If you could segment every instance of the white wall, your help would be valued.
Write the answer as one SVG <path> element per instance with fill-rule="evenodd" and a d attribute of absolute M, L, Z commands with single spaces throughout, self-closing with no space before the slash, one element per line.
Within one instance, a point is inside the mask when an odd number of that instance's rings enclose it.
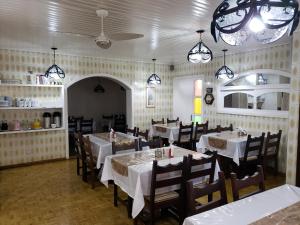
<path fill-rule="evenodd" d="M 76 83 L 68 88 L 68 112 L 69 116 L 83 116 L 88 119 L 93 118 L 96 123 L 96 129 L 99 131 L 105 123 L 102 118 L 102 115 L 119 114 L 126 114 L 126 90 L 121 90 L 121 86 L 117 83 L 109 79 L 105 78 L 96 77 L 82 80 Z M 104 87 L 105 91 L 104 93 L 95 93 L 94 89 L 99 83 Z"/>

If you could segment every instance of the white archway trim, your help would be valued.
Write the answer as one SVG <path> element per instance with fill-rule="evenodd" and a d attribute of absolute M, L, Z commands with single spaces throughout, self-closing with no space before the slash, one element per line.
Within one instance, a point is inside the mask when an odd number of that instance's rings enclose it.
<path fill-rule="evenodd" d="M 68 88 L 70 87 L 76 83 L 86 79 L 98 77 L 102 78 L 106 78 L 111 80 L 119 84 L 125 88 L 126 92 L 126 114 L 127 124 L 131 127 L 132 127 L 134 123 L 133 100 L 133 87 L 126 81 L 120 78 L 113 76 L 109 74 L 99 73 L 95 74 L 91 74 L 80 76 L 65 85 L 64 86 L 64 97 L 65 95 L 63 115 L 64 121 L 64 125 L 66 132 L 66 158 L 69 158 L 69 145 L 68 124 Z"/>

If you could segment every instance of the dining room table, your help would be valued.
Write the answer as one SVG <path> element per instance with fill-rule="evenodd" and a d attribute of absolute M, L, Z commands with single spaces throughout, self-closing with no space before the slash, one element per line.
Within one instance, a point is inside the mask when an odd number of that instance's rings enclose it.
<path fill-rule="evenodd" d="M 105 132 L 103 133 L 96 133 L 84 135 L 89 137 L 91 144 L 91 148 L 93 156 L 97 158 L 96 166 L 99 170 L 100 169 L 104 162 L 106 156 L 112 155 L 112 142 L 116 142 L 116 144 L 121 144 L 136 141 L 134 140 L 139 138 L 129 134 L 127 134 L 119 132 L 115 132 L 116 135 L 115 138 L 112 138 L 109 132 Z M 135 151 L 135 149 L 131 149 L 126 152 L 131 152 Z"/>
<path fill-rule="evenodd" d="M 198 152 L 204 153 L 208 150 L 213 151 L 217 151 L 218 155 L 224 156 L 230 158 L 239 166 L 241 156 L 242 158 L 245 152 L 248 134 L 252 134 L 252 137 L 257 137 L 261 135 L 261 133 L 254 131 L 250 132 L 247 134 L 242 134 L 237 131 L 223 131 L 223 132 L 203 134 L 200 138 L 198 143 L 196 144 L 196 148 Z M 250 152 L 249 155 L 250 156 L 257 154 L 256 152 Z"/>
<path fill-rule="evenodd" d="M 276 224 L 285 225 L 293 225 L 300 224 L 300 188 L 289 184 L 283 185 L 246 198 L 222 206 L 185 218 L 183 225 L 233 225 L 244 225 L 248 224 L 255 225 L 272 225 Z"/>
<path fill-rule="evenodd" d="M 141 212 L 145 205 L 144 196 L 150 196 L 151 180 L 153 160 L 157 160 L 159 165 L 162 166 L 170 164 L 176 164 L 183 161 L 183 157 L 192 154 L 194 158 L 204 158 L 209 157 L 207 155 L 175 146 L 165 147 L 157 149 L 153 149 L 136 152 L 127 153 L 116 155 L 106 156 L 101 178 L 101 182 L 108 188 L 108 182 L 111 180 L 133 199 L 132 208 L 132 217 L 134 218 Z M 178 188 L 179 187 L 161 188 L 157 193 L 163 193 L 174 190 L 173 188 Z M 215 179 L 218 179 L 218 172 L 221 170 L 217 162 L 215 170 Z M 171 147 L 173 151 L 173 157 L 169 157 L 167 153 Z M 161 152 L 160 156 L 157 156 L 157 151 Z M 168 174 L 168 176 L 173 176 L 176 174 Z M 210 165 L 204 165 L 205 167 Z M 199 179 L 198 182 L 202 182 Z"/>
<path fill-rule="evenodd" d="M 149 136 L 153 137 L 154 136 L 160 136 L 158 137 L 169 139 L 170 143 L 172 143 L 177 140 L 178 140 L 179 130 L 179 123 L 167 123 L 163 124 L 155 124 L 150 126 L 149 132 Z"/>

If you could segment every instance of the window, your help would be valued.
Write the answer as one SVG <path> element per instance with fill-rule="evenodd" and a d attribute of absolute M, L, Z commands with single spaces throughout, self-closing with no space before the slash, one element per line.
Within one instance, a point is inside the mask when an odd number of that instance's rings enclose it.
<path fill-rule="evenodd" d="M 202 113 L 202 80 L 196 80 L 194 83 L 194 111 L 192 116 L 192 120 L 194 123 L 199 122 L 197 123 L 202 123 L 203 116 Z"/>
<path fill-rule="evenodd" d="M 288 118 L 289 101 L 290 80 L 289 74 L 280 71 L 266 70 L 256 70 L 239 75 L 238 77 L 223 84 L 218 87 L 217 107 L 219 113 L 223 113 L 247 115 Z"/>

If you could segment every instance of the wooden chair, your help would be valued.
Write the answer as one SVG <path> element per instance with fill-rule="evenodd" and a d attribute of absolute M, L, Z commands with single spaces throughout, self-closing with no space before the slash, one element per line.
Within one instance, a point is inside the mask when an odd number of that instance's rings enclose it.
<path fill-rule="evenodd" d="M 139 131 L 137 127 L 135 127 L 132 129 L 128 128 L 128 125 L 126 125 L 125 132 L 127 134 L 132 134 L 133 136 L 137 136 L 137 134 Z"/>
<path fill-rule="evenodd" d="M 137 128 L 137 131 L 136 136 L 139 137 L 143 138 L 144 140 L 148 141 L 149 137 L 149 130 L 147 129 L 146 128 L 145 132 L 139 130 L 139 128 Z"/>
<path fill-rule="evenodd" d="M 81 175 L 80 170 L 82 170 L 82 178 L 85 182 L 86 180 L 87 171 L 86 164 L 86 156 L 85 152 L 83 148 L 83 143 L 82 138 L 83 138 L 80 132 L 77 133 L 75 133 L 74 132 L 75 153 L 76 151 L 76 167 L 77 175 Z"/>
<path fill-rule="evenodd" d="M 248 135 L 244 155 L 240 160 L 240 165 L 237 167 L 235 166 L 235 169 L 238 174 L 239 178 L 244 176 L 247 175 L 251 174 L 251 170 L 252 172 L 257 166 L 262 164 L 262 152 L 264 141 L 265 132 L 259 137 L 253 137 L 252 139 L 251 135 Z M 233 165 L 236 165 L 235 162 Z"/>
<path fill-rule="evenodd" d="M 202 134 L 206 134 L 208 129 L 208 121 L 205 122 L 207 123 L 198 124 L 200 123 L 196 122 L 196 126 L 194 128 L 193 146 L 193 150 L 196 151 L 196 143 L 199 142 L 200 138 Z"/>
<path fill-rule="evenodd" d="M 240 199 L 245 198 L 258 193 L 265 191 L 264 176 L 263 169 L 261 165 L 257 166 L 257 172 L 253 175 L 249 177 L 246 177 L 242 179 L 237 179 L 237 174 L 233 173 L 231 173 L 231 181 L 233 197 L 233 200 L 236 201 Z M 242 189 L 252 186 L 254 186 L 252 185 L 258 186 L 258 190 L 247 194 L 242 196 L 242 198 L 239 194 L 239 191 Z"/>
<path fill-rule="evenodd" d="M 157 161 L 155 159 L 153 162 L 152 176 L 151 181 L 150 196 L 145 196 L 145 202 L 146 204 L 144 209 L 148 209 L 150 212 L 150 224 L 153 225 L 155 224 L 155 212 L 160 209 L 164 209 L 174 207 L 177 209 L 178 213 L 179 224 L 182 224 L 184 217 L 184 195 L 182 192 L 182 187 L 184 184 L 184 176 L 182 176 L 184 172 L 184 164 L 187 162 L 181 162 L 175 165 L 169 164 L 165 166 L 159 166 Z M 158 189 L 165 188 L 169 188 L 175 185 L 179 185 L 176 191 L 175 190 L 160 194 L 156 193 Z M 135 220 L 135 225 L 139 219 L 144 220 L 143 215 L 143 211 Z M 173 176 L 169 176 L 169 173 L 173 173 L 178 175 Z M 184 161 L 188 158 L 184 157 Z"/>
<path fill-rule="evenodd" d="M 200 186 L 200 187 L 205 183 L 213 183 L 214 179 L 216 165 L 217 159 L 217 153 L 218 152 L 214 151 L 209 158 L 206 158 L 194 159 L 192 155 L 188 156 L 186 172 L 186 179 L 187 181 L 191 180 L 195 181 L 196 179 L 200 179 L 202 180 L 198 180 L 198 182 L 194 184 L 195 187 Z M 208 201 L 212 201 L 212 195 L 208 195 Z"/>
<path fill-rule="evenodd" d="M 92 134 L 93 132 L 93 119 L 88 119 L 90 120 L 81 120 L 80 125 L 81 128 L 80 129 L 82 134 Z"/>
<path fill-rule="evenodd" d="M 174 120 L 170 120 L 172 119 L 167 118 L 167 122 L 168 124 L 171 123 L 175 123 L 179 122 L 179 117 L 178 117 Z"/>
<path fill-rule="evenodd" d="M 265 176 L 266 178 L 266 172 L 267 166 L 269 161 L 274 161 L 274 175 L 277 175 L 278 173 L 278 155 L 280 144 L 281 137 L 282 133 L 282 130 L 278 130 L 280 131 L 276 134 L 271 134 L 269 131 L 267 134 L 264 151 L 263 158 L 263 168 Z"/>
<path fill-rule="evenodd" d="M 193 131 L 194 124 L 193 122 L 189 125 L 183 125 L 181 121 L 180 123 L 179 130 L 178 140 L 173 143 L 178 146 L 190 149 L 192 149 Z"/>
<path fill-rule="evenodd" d="M 143 150 L 143 147 L 149 147 L 150 149 L 161 148 L 163 145 L 162 139 L 160 138 L 158 138 L 158 139 L 146 141 L 146 142 L 141 140 L 140 138 L 139 141 L 139 149 L 142 150 Z"/>
<path fill-rule="evenodd" d="M 212 183 L 203 184 L 200 188 L 200 186 L 195 186 L 193 185 L 193 181 L 189 181 L 186 183 L 187 203 L 187 215 L 190 216 L 221 206 L 227 204 L 227 197 L 226 192 L 225 177 L 223 172 L 219 172 L 219 179 L 216 181 Z M 197 199 L 205 196 L 209 196 L 214 195 L 212 194 L 217 192 L 221 193 L 220 194 L 220 199 L 212 201 L 210 201 L 206 204 L 202 204 L 196 201 Z"/>
<path fill-rule="evenodd" d="M 226 127 L 221 127 L 223 126 L 219 125 L 217 127 L 218 132 L 229 131 L 233 131 L 233 126 L 231 123 L 230 126 Z"/>
<path fill-rule="evenodd" d="M 159 124 L 164 124 L 164 118 L 161 119 L 163 120 L 158 121 L 154 121 L 152 118 L 151 123 L 152 125 Z"/>
<path fill-rule="evenodd" d="M 127 151 L 133 149 L 136 151 L 138 151 L 139 150 L 138 141 L 136 138 L 133 142 L 127 143 L 117 144 L 114 142 L 112 142 L 112 154 L 114 155 L 123 151 Z M 118 186 L 114 183 L 113 182 L 114 191 L 113 195 L 114 201 L 114 206 L 117 207 L 118 205 L 118 201 L 122 203 L 127 206 L 128 217 L 130 218 L 131 217 L 132 207 L 132 199 L 129 195 L 126 201 L 122 199 L 118 196 Z"/>
<path fill-rule="evenodd" d="M 218 127 L 214 128 L 207 129 L 206 133 L 218 133 L 219 131 Z"/>
<path fill-rule="evenodd" d="M 86 176 L 90 175 L 91 177 L 91 186 L 93 190 L 95 188 L 95 184 L 97 180 L 97 176 L 99 172 L 99 171 L 96 167 L 96 160 L 98 160 L 94 157 L 92 153 L 90 140 L 88 136 L 86 137 L 82 137 L 83 144 L 83 148 L 85 152 L 86 158 L 87 169 Z"/>

